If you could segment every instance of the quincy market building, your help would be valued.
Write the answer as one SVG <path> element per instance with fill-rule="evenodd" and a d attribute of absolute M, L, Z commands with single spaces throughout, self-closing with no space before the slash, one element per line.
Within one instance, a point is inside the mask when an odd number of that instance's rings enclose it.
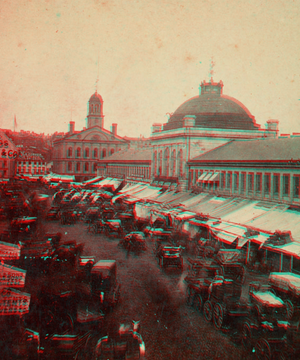
<path fill-rule="evenodd" d="M 271 269 L 277 271 L 293 271 L 300 274 L 300 146 L 300 135 L 289 136 L 276 139 L 233 141 L 192 159 L 188 162 L 189 172 L 189 188 L 206 196 L 206 200 L 198 210 L 211 216 L 221 218 L 223 225 L 218 226 L 222 236 L 222 228 L 226 222 L 232 226 L 230 232 L 238 233 L 241 228 L 252 228 L 262 235 L 254 237 L 247 246 L 255 246 L 263 252 L 267 262 L 272 263 Z M 269 236 L 277 232 L 286 233 L 281 242 L 271 242 Z"/>

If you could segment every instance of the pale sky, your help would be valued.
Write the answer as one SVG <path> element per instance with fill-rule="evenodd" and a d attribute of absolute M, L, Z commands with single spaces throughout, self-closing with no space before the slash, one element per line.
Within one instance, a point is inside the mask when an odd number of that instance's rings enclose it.
<path fill-rule="evenodd" d="M 152 123 L 167 123 L 167 113 L 173 113 L 184 101 L 199 94 L 198 85 L 204 80 L 209 80 L 210 58 L 215 60 L 214 81 L 222 80 L 224 84 L 223 93 L 240 100 L 263 127 L 268 119 L 279 119 L 280 133 L 300 132 L 300 80 L 299 76 L 300 54 L 300 1 L 282 0 L 223 1 L 219 0 L 167 0 L 74 0 L 46 1 L 38 0 L 14 1 L 0 0 L 0 128 L 12 128 L 15 113 L 19 129 L 48 133 L 59 131 L 68 131 L 68 124 L 71 119 L 76 122 L 75 129 L 80 130 L 86 125 L 87 103 L 95 88 L 99 56 L 99 76 L 98 91 L 104 99 L 104 127 L 109 130 L 112 123 L 118 123 L 118 134 L 122 136 L 149 136 Z"/>

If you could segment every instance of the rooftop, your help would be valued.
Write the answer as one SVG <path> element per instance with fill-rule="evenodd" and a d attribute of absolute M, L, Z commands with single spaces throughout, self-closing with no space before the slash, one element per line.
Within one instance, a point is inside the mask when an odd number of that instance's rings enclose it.
<path fill-rule="evenodd" d="M 193 162 L 225 162 L 238 162 L 253 161 L 257 162 L 272 161 L 291 161 L 300 160 L 300 137 L 296 137 L 290 138 L 269 139 L 271 138 L 256 140 L 239 140 L 233 141 L 210 151 L 202 155 L 196 157 L 191 160 Z"/>

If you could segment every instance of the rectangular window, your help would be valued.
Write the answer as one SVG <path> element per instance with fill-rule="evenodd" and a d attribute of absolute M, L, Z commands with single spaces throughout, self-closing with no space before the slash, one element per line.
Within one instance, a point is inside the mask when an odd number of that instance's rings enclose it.
<path fill-rule="evenodd" d="M 246 184 L 246 174 L 247 173 L 243 172 L 241 174 L 241 193 L 244 193 L 245 192 Z"/>
<path fill-rule="evenodd" d="M 279 196 L 280 182 L 280 175 L 278 174 L 274 174 L 273 177 L 273 195 L 274 197 L 278 197 Z"/>
<path fill-rule="evenodd" d="M 239 175 L 238 173 L 234 173 L 233 176 L 233 189 L 234 193 L 238 193 L 239 183 Z"/>
<path fill-rule="evenodd" d="M 231 186 L 232 172 L 228 172 L 226 175 L 226 190 L 230 190 L 229 191 L 231 190 Z"/>
<path fill-rule="evenodd" d="M 253 173 L 249 173 L 248 176 L 248 192 L 252 193 L 253 192 L 254 184 L 254 175 Z"/>
<path fill-rule="evenodd" d="M 294 175 L 293 178 L 293 197 L 295 198 L 299 198 L 299 190 L 300 180 L 300 176 L 298 175 Z"/>
<path fill-rule="evenodd" d="M 261 193 L 262 185 L 262 175 L 263 174 L 259 173 L 257 174 L 256 175 L 256 190 L 255 188 L 256 193 Z"/>
<path fill-rule="evenodd" d="M 270 193 L 270 174 L 265 174 L 264 177 L 264 193 L 265 195 L 269 195 Z"/>
<path fill-rule="evenodd" d="M 283 196 L 289 196 L 290 190 L 290 176 L 288 174 L 284 174 L 286 175 L 283 175 Z"/>
<path fill-rule="evenodd" d="M 227 172 L 221 172 L 220 175 L 220 187 L 221 189 L 225 189 L 226 173 Z"/>

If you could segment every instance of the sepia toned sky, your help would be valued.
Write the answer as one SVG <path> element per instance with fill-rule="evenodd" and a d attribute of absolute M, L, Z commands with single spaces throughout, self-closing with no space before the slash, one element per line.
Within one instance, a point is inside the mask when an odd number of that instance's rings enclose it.
<path fill-rule="evenodd" d="M 152 123 L 166 123 L 169 117 L 165 114 L 174 112 L 181 103 L 198 94 L 198 87 L 202 80 L 209 80 L 210 60 L 215 62 L 213 79 L 224 82 L 223 93 L 241 101 L 255 117 L 256 122 L 264 126 L 268 119 L 279 119 L 280 133 L 300 132 L 300 1 L 284 0 L 251 0 L 247 1 L 231 0 L 129 0 L 22 0 L 14 1 L 0 0 L 0 128 L 13 128 L 14 113 L 17 118 L 18 129 L 49 133 L 57 131 L 68 131 L 68 124 L 71 119 L 76 122 L 75 129 L 80 130 L 86 125 L 87 105 L 89 98 L 94 92 L 99 67 L 98 91 L 104 99 L 104 127 L 109 130 L 112 123 L 118 123 L 118 134 L 122 136 L 149 136 Z"/>

